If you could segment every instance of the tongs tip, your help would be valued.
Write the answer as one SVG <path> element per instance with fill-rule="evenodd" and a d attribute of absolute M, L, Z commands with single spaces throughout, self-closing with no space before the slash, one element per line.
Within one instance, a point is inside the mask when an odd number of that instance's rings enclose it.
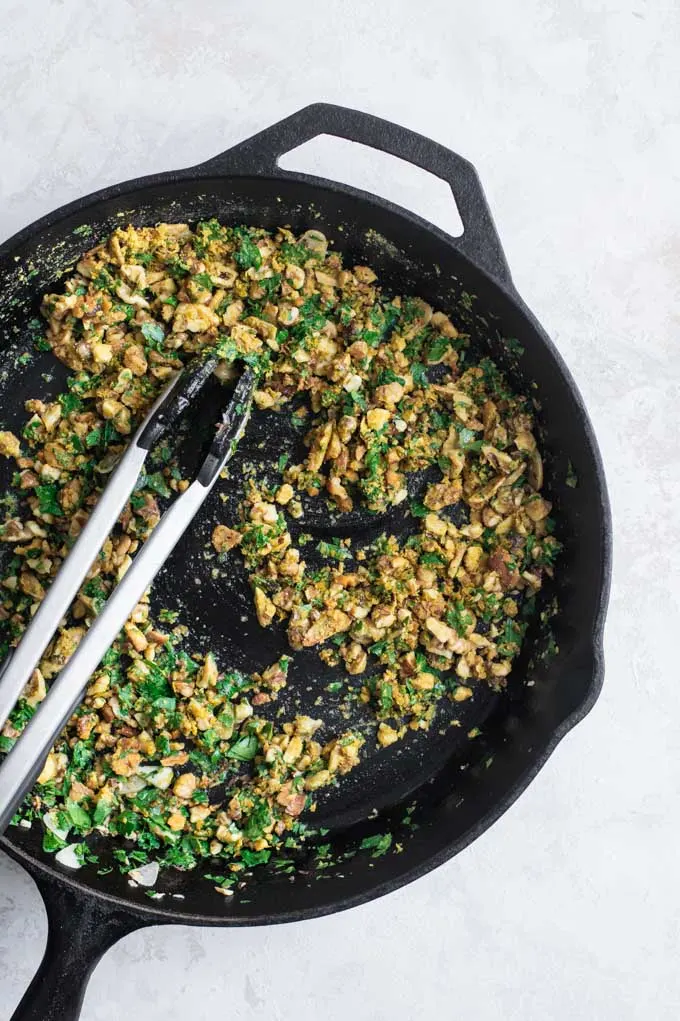
<path fill-rule="evenodd" d="M 253 368 L 246 365 L 234 389 L 231 400 L 225 409 L 221 424 L 211 445 L 209 453 L 197 476 L 197 481 L 206 487 L 212 485 L 233 454 L 245 430 L 250 414 L 257 376 Z"/>

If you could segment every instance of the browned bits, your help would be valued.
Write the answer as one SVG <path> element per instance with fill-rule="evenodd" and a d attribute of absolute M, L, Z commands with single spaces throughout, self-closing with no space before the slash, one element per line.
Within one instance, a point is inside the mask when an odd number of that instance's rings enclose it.
<path fill-rule="evenodd" d="M 240 543 L 242 538 L 241 533 L 224 525 L 217 525 L 213 531 L 212 536 L 212 543 L 215 549 L 219 553 L 228 552 Z"/>

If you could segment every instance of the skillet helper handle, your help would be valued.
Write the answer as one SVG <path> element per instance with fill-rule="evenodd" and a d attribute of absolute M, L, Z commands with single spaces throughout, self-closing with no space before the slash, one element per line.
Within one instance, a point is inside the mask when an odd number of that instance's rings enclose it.
<path fill-rule="evenodd" d="M 281 156 L 317 136 L 327 134 L 363 144 L 402 159 L 427 171 L 445 181 L 450 187 L 458 208 L 464 228 L 463 234 L 455 240 L 456 246 L 470 259 L 488 272 L 496 280 L 512 288 L 510 271 L 476 170 L 470 162 L 442 145 L 420 134 L 381 118 L 355 110 L 331 104 L 317 103 L 306 107 L 201 165 L 198 169 L 204 172 L 299 178 L 314 181 L 313 177 L 291 173 L 280 169 L 277 164 Z"/>
<path fill-rule="evenodd" d="M 79 1018 L 86 989 L 91 973 L 105 952 L 124 936 L 148 924 L 145 920 L 128 913 L 99 904 L 94 898 L 86 898 L 67 887 L 43 876 L 33 875 L 46 907 L 48 923 L 47 943 L 42 961 L 35 976 L 12 1016 L 11 1021 L 75 1021 Z"/>

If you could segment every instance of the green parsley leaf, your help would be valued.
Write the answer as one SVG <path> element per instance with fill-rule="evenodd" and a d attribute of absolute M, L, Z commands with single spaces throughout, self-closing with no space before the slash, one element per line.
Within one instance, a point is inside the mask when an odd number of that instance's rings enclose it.
<path fill-rule="evenodd" d="M 393 369 L 389 368 L 381 369 L 376 381 L 376 385 L 384 385 L 392 382 L 396 382 L 404 386 L 405 381 L 404 378 L 396 374 Z"/>
<path fill-rule="evenodd" d="M 304 245 L 285 242 L 280 246 L 280 254 L 285 263 L 289 263 L 298 266 L 304 266 L 309 259 L 315 256 Z"/>
<path fill-rule="evenodd" d="M 330 542 L 320 541 L 316 548 L 321 555 L 327 557 L 340 561 L 351 559 L 352 555 L 351 551 L 341 544 L 340 540 L 334 540 Z"/>
<path fill-rule="evenodd" d="M 276 273 L 269 277 L 259 281 L 259 286 L 264 290 L 266 299 L 272 301 L 279 289 L 281 281 L 281 274 Z"/>
<path fill-rule="evenodd" d="M 165 332 L 163 328 L 159 323 L 153 322 L 144 322 L 141 327 L 141 331 L 145 339 L 150 346 L 153 346 L 157 349 L 163 342 L 165 338 Z"/>
<path fill-rule="evenodd" d="M 161 471 L 146 476 L 143 485 L 163 497 L 168 498 L 171 496 L 171 492 Z"/>
<path fill-rule="evenodd" d="M 190 271 L 188 266 L 178 258 L 167 260 L 168 270 L 173 278 L 177 279 L 181 279 L 187 276 Z"/>
<path fill-rule="evenodd" d="M 93 815 L 93 824 L 96 826 L 100 826 L 105 823 L 112 811 L 114 806 L 113 801 L 100 797 L 97 801 Z"/>
<path fill-rule="evenodd" d="M 422 363 L 416 362 L 411 363 L 411 375 L 416 386 L 427 386 L 429 381 L 426 368 Z"/>
<path fill-rule="evenodd" d="M 464 604 L 458 600 L 452 603 L 447 610 L 446 617 L 447 623 L 454 628 L 460 637 L 464 637 L 473 621 L 472 615 L 465 609 Z"/>
<path fill-rule="evenodd" d="M 424 518 L 430 513 L 429 509 L 422 504 L 416 501 L 412 501 L 410 504 L 410 511 L 412 516 L 418 518 Z"/>
<path fill-rule="evenodd" d="M 61 394 L 58 399 L 64 415 L 67 415 L 74 411 L 80 411 L 82 408 L 82 400 L 75 394 L 70 392 Z"/>
<path fill-rule="evenodd" d="M 96 427 L 88 432 L 85 437 L 85 446 L 89 449 L 99 446 L 102 442 L 104 434 L 101 427 Z"/>
<path fill-rule="evenodd" d="M 43 835 L 42 848 L 45 852 L 50 853 L 57 851 L 66 846 L 66 841 L 59 837 L 50 830 L 45 830 Z"/>
<path fill-rule="evenodd" d="M 505 344 L 508 350 L 513 354 L 517 356 L 520 356 L 524 354 L 524 348 L 516 338 L 505 338 Z"/>
<path fill-rule="evenodd" d="M 263 849 L 257 852 L 243 848 L 240 855 L 242 860 L 247 867 L 251 867 L 268 862 L 271 855 L 271 849 Z"/>
<path fill-rule="evenodd" d="M 149 668 L 149 674 L 146 679 L 138 685 L 138 691 L 141 696 L 155 706 L 160 699 L 167 699 L 172 700 L 173 694 L 168 679 L 163 672 L 155 663 L 150 662 L 146 664 Z"/>
<path fill-rule="evenodd" d="M 375 858 L 379 857 L 387 853 L 392 844 L 392 834 L 388 832 L 384 834 L 379 834 L 369 837 L 364 838 L 360 844 L 360 849 L 373 851 L 371 856 Z"/>
<path fill-rule="evenodd" d="M 382 682 L 379 687 L 379 699 L 381 710 L 384 712 L 389 712 L 393 704 L 393 690 L 392 685 L 386 682 Z"/>
<path fill-rule="evenodd" d="M 444 564 L 444 559 L 440 554 L 433 552 L 426 552 L 421 554 L 420 559 L 420 563 L 426 566 L 440 566 Z"/>
<path fill-rule="evenodd" d="M 246 235 L 241 236 L 240 247 L 234 255 L 234 259 L 239 267 L 244 270 L 250 268 L 260 269 L 262 262 L 262 257 L 258 247 L 252 239 Z"/>
<path fill-rule="evenodd" d="M 440 361 L 450 348 L 450 342 L 448 338 L 444 337 L 438 337 L 430 345 L 427 352 L 427 362 L 434 363 Z"/>
<path fill-rule="evenodd" d="M 470 452 L 478 452 L 481 448 L 483 440 L 477 440 L 477 434 L 472 430 L 466 427 L 464 427 L 459 430 L 458 434 L 460 446 L 462 450 Z"/>
<path fill-rule="evenodd" d="M 74 827 L 79 830 L 88 830 L 92 827 L 90 816 L 80 804 L 70 799 L 66 801 L 66 810 L 69 818 Z"/>
<path fill-rule="evenodd" d="M 90 764 L 94 754 L 93 749 L 87 742 L 81 740 L 75 743 L 72 750 L 72 764 L 77 769 L 82 769 Z"/>
<path fill-rule="evenodd" d="M 39 509 L 41 513 L 48 513 L 57 516 L 63 516 L 63 511 L 58 501 L 59 487 L 55 484 L 43 484 L 35 487 L 35 492 L 38 499 Z"/>
<path fill-rule="evenodd" d="M 241 737 L 231 745 L 227 754 L 228 758 L 235 758 L 241 761 L 249 761 L 255 758 L 259 750 L 259 743 L 256 736 L 252 734 L 248 734 Z"/>

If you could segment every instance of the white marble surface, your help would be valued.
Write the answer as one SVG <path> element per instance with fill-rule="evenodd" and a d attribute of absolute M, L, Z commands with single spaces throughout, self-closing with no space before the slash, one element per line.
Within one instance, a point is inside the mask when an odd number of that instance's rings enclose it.
<path fill-rule="evenodd" d="M 679 903 L 680 688 L 677 664 L 680 621 L 680 455 L 677 405 L 680 392 L 680 87 L 677 74 L 680 22 L 677 4 L 646 0 L 580 0 L 576 3 L 426 0 L 269 3 L 76 0 L 4 0 L 0 5 L 0 235 L 4 238 L 35 217 L 96 187 L 141 174 L 195 163 L 312 100 L 338 101 L 392 118 L 446 143 L 474 160 L 484 181 L 518 287 L 556 340 L 585 394 L 608 467 L 616 530 L 614 583 L 607 633 L 607 681 L 594 712 L 568 737 L 527 793 L 494 828 L 447 866 L 396 895 L 341 916 L 270 930 L 155 929 L 129 936 L 108 954 L 93 975 L 84 1006 L 83 1021 L 108 1021 L 144 1015 L 149 1021 L 216 1018 L 380 1021 L 459 1016 L 477 1021 L 670 1020 L 680 1016 Z M 0 854 L 0 1018 L 9 1017 L 43 951 L 44 913 L 30 879 Z M 307 164 L 365 185 L 446 218 L 449 206 L 437 186 L 327 148 Z"/>

